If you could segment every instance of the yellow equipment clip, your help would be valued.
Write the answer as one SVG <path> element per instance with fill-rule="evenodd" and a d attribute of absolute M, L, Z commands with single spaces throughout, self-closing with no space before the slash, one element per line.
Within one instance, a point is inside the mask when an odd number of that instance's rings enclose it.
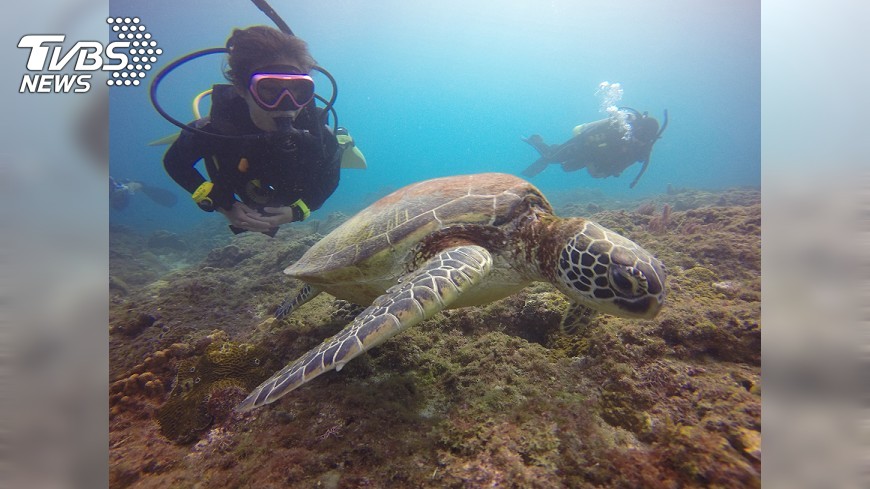
<path fill-rule="evenodd" d="M 205 181 L 198 187 L 192 195 L 193 200 L 198 204 L 199 203 L 207 198 L 214 186 L 213 182 Z"/>
<path fill-rule="evenodd" d="M 303 199 L 299 199 L 290 205 L 293 207 L 297 207 L 302 213 L 302 221 L 306 220 L 310 215 L 310 210 L 306 204 L 301 200 Z"/>

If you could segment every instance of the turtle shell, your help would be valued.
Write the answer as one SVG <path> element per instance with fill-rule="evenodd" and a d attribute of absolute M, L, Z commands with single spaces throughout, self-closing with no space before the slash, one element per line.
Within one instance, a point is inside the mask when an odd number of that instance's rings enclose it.
<path fill-rule="evenodd" d="M 489 173 L 438 178 L 413 184 L 389 194 L 358 213 L 315 244 L 294 264 L 286 269 L 285 273 L 322 288 L 335 295 L 366 298 L 378 296 L 406 271 L 420 243 L 430 238 L 436 233 L 454 228 L 489 229 L 502 229 L 513 226 L 534 207 L 540 212 L 552 213 L 552 207 L 538 189 L 521 178 L 505 174 Z M 354 290 L 345 290 L 352 286 Z"/>

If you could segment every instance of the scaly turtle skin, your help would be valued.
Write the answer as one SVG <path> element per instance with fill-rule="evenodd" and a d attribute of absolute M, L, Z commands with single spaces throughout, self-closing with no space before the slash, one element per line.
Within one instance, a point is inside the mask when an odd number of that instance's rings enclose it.
<path fill-rule="evenodd" d="M 299 260 L 284 272 L 307 283 L 303 290 L 279 309 L 277 316 L 282 317 L 323 291 L 356 304 L 371 304 L 351 324 L 271 377 L 253 391 L 236 409 L 244 412 L 272 402 L 315 377 L 334 368 L 339 371 L 349 360 L 444 309 L 481 305 L 512 295 L 536 280 L 553 283 L 573 303 L 566 318 L 567 323 L 588 319 L 590 310 L 631 318 L 652 318 L 659 312 L 665 297 L 663 264 L 631 240 L 583 218 L 557 218 L 547 200 L 533 185 L 517 177 L 504 174 L 477 174 L 428 180 L 399 189 L 358 213 L 310 248 Z"/>

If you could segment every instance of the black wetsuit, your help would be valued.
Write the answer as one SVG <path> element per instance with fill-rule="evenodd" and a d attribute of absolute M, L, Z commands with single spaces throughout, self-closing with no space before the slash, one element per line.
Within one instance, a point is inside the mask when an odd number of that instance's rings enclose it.
<path fill-rule="evenodd" d="M 192 194 L 206 180 L 194 166 L 202 158 L 214 187 L 209 195 L 217 208 L 230 209 L 237 196 L 243 203 L 261 211 L 265 207 L 288 206 L 301 199 L 311 211 L 318 209 L 337 187 L 340 173 L 340 161 L 336 137 L 325 127 L 321 109 L 312 103 L 303 108 L 292 125 L 296 131 L 292 138 L 292 144 L 285 144 L 287 137 L 267 133 L 256 127 L 250 117 L 247 104 L 229 85 L 215 85 L 212 95 L 212 108 L 209 120 L 197 121 L 202 130 L 229 135 L 262 134 L 264 138 L 212 138 L 185 130 L 165 153 L 164 166 L 168 174 L 182 187 Z M 297 221 L 303 217 L 297 213 Z"/>
<path fill-rule="evenodd" d="M 544 142 L 541 136 L 536 134 L 523 140 L 538 150 L 541 157 L 521 173 L 525 176 L 531 178 L 547 168 L 549 164 L 558 163 L 566 173 L 586 168 L 589 174 L 595 178 L 605 178 L 611 176 L 619 176 L 628 167 L 637 162 L 642 162 L 643 166 L 640 173 L 629 186 L 633 188 L 648 166 L 652 147 L 660 135 L 658 122 L 653 117 L 629 115 L 629 119 L 632 129 L 632 136 L 627 139 L 625 130 L 610 119 L 605 119 L 584 124 L 575 129 L 578 133 L 565 143 L 558 145 L 549 145 Z"/>

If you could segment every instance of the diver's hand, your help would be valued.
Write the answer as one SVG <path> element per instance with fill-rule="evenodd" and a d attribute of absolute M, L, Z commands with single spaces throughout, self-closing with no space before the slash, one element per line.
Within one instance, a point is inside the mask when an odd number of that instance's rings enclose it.
<path fill-rule="evenodd" d="M 269 231 L 274 225 L 268 223 L 260 213 L 241 202 L 235 201 L 230 210 L 220 209 L 216 209 L 227 218 L 231 225 L 247 230 L 260 232 Z"/>
<path fill-rule="evenodd" d="M 263 211 L 267 214 L 262 216 L 262 220 L 268 223 L 272 226 L 280 226 L 280 225 L 300 220 L 296 208 L 291 206 L 285 206 L 283 207 L 264 207 Z"/>

